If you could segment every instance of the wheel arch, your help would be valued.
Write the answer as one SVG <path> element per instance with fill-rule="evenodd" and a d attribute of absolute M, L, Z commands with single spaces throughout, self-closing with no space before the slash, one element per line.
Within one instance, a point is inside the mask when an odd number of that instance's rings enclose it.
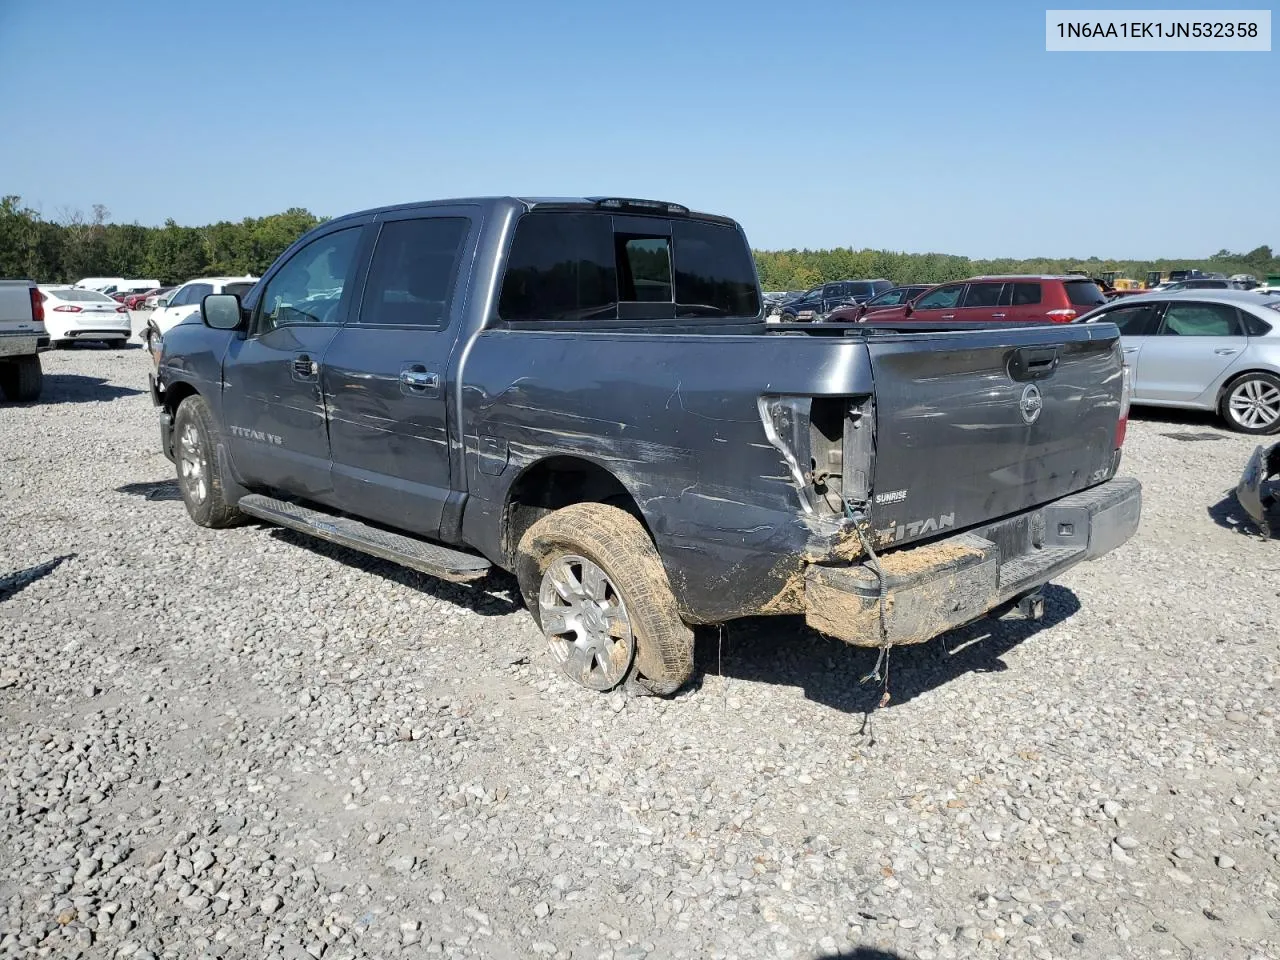
<path fill-rule="evenodd" d="M 1225 399 L 1228 392 L 1241 380 L 1249 376 L 1257 374 L 1264 374 L 1280 379 L 1280 369 L 1274 369 L 1260 366 L 1252 367 L 1231 373 L 1225 376 L 1217 391 L 1215 407 L 1220 406 Z"/>
<path fill-rule="evenodd" d="M 613 471 L 593 459 L 575 454 L 552 454 L 526 465 L 515 477 L 507 489 L 502 512 L 500 542 L 502 551 L 508 562 L 514 562 L 517 547 L 524 532 L 540 518 L 571 504 L 590 502 L 606 503 L 617 506 L 636 517 L 652 541 L 653 532 L 636 499 L 627 486 Z"/>

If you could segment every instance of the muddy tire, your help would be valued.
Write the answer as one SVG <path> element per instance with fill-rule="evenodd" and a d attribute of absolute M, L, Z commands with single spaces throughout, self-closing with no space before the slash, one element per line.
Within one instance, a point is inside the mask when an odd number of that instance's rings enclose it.
<path fill-rule="evenodd" d="M 0 362 L 0 391 L 8 401 L 22 403 L 37 401 L 42 393 L 43 379 L 42 366 L 38 355 L 27 355 Z"/>
<path fill-rule="evenodd" d="M 517 549 L 516 574 L 527 606 L 547 638 L 552 656 L 567 677 L 595 691 L 623 688 L 633 694 L 669 695 L 679 689 L 693 673 L 694 632 L 682 621 L 659 554 L 643 525 L 628 511 L 603 503 L 581 503 L 562 508 L 538 520 L 523 534 Z"/>
<path fill-rule="evenodd" d="M 178 476 L 178 486 L 190 517 L 198 525 L 211 528 L 222 528 L 234 525 L 242 520 L 243 514 L 224 499 L 224 486 L 216 453 L 219 436 L 207 403 L 202 396 L 194 395 L 182 400 L 174 421 L 173 444 Z"/>
<path fill-rule="evenodd" d="M 1223 390 L 1219 406 L 1219 413 L 1233 431 L 1255 435 L 1265 435 L 1280 432 L 1280 377 L 1266 372 L 1258 371 L 1242 375 Z"/>

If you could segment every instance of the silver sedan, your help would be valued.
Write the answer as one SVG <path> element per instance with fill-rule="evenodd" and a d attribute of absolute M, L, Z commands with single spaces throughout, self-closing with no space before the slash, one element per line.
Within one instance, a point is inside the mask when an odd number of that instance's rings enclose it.
<path fill-rule="evenodd" d="M 1125 361 L 1133 373 L 1133 404 L 1217 411 L 1234 431 L 1252 434 L 1280 433 L 1280 296 L 1241 290 L 1187 290 L 1125 297 L 1090 312 L 1075 322 L 1114 322 L 1120 330 Z"/>

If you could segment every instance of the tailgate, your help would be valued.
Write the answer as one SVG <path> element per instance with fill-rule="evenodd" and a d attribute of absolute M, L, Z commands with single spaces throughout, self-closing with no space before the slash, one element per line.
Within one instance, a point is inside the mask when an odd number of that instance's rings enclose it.
<path fill-rule="evenodd" d="M 871 336 L 867 340 L 875 383 L 875 448 L 871 518 L 879 543 L 897 545 L 956 531 L 1052 501 L 1110 478 L 1116 463 L 1116 435 L 1122 396 L 1122 358 L 1115 326 L 1090 324 L 1023 327 L 957 332 Z"/>

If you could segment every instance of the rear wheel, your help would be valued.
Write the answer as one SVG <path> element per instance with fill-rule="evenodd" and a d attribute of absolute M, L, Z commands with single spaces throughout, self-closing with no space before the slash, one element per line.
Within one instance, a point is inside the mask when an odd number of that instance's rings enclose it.
<path fill-rule="evenodd" d="M 1242 433 L 1259 435 L 1280 432 L 1280 377 L 1264 372 L 1255 372 L 1244 375 L 1228 386 L 1220 403 L 1220 413 L 1232 429 Z"/>
<path fill-rule="evenodd" d="M 32 402 L 39 399 L 42 391 L 43 379 L 41 363 L 38 355 L 29 355 L 16 358 L 0 363 L 0 391 L 10 402 Z"/>
<path fill-rule="evenodd" d="M 665 695 L 675 692 L 693 674 L 693 631 L 682 621 L 658 552 L 641 523 L 624 509 L 600 503 L 581 503 L 562 508 L 540 519 L 525 532 L 518 547 L 516 571 L 525 601 L 546 637 L 552 658 L 566 676 L 591 690 L 604 691 L 624 686 L 629 692 Z"/>
<path fill-rule="evenodd" d="M 182 400 L 174 421 L 174 450 L 178 471 L 179 488 L 185 505 L 192 520 L 199 525 L 212 528 L 230 527 L 243 517 L 239 510 L 226 502 L 220 468 L 216 454 L 216 439 L 218 435 L 206 401 L 197 394 Z"/>

